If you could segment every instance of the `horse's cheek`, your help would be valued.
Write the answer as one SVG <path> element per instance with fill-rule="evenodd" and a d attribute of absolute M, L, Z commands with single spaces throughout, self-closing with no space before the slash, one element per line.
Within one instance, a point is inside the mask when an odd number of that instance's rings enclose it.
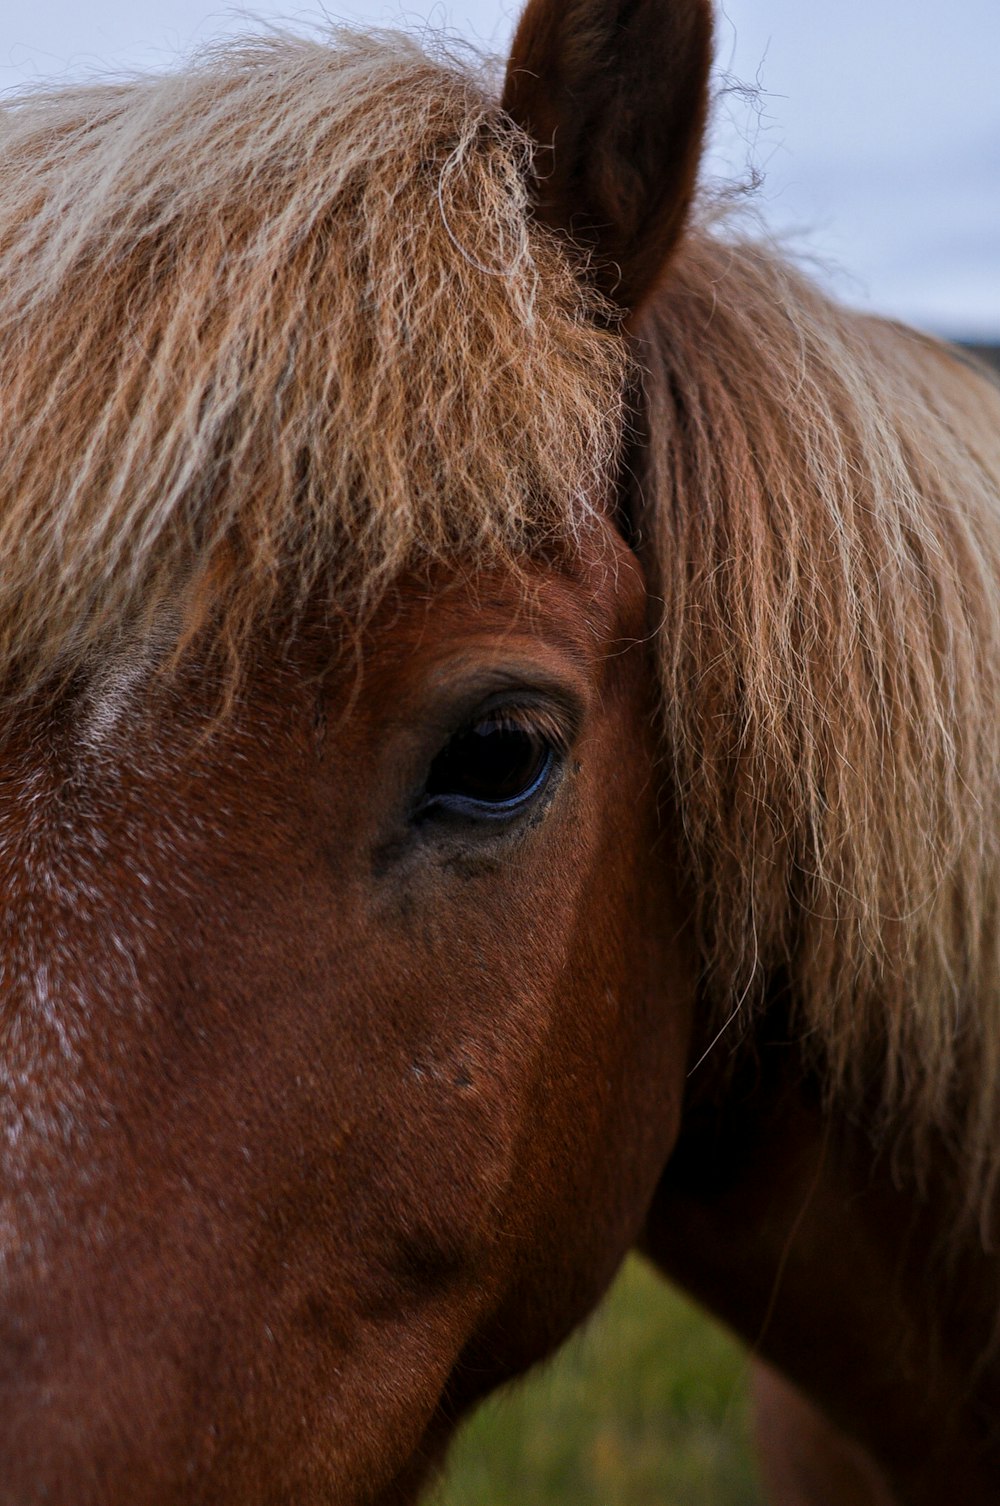
<path fill-rule="evenodd" d="M 584 743 L 572 793 L 571 817 L 552 850 L 553 869 L 538 878 L 538 890 L 548 898 L 544 927 L 509 900 L 502 908 L 520 942 L 520 970 L 527 981 L 515 1089 L 504 1097 L 508 1116 L 516 1105 L 514 1178 L 503 1211 L 505 1235 L 513 1237 L 520 1264 L 516 1281 L 500 1289 L 503 1299 L 496 1322 L 476 1339 L 477 1365 L 517 1371 L 555 1346 L 596 1302 L 637 1232 L 678 1132 L 696 972 L 683 940 L 683 904 L 655 784 L 648 779 L 652 751 L 645 745 L 646 711 L 639 654 L 606 685 L 600 725 Z"/>

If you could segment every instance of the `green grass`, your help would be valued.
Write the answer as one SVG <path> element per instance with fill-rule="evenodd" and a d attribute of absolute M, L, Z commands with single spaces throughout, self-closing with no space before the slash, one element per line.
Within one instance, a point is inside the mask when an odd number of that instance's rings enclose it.
<path fill-rule="evenodd" d="M 759 1506 L 761 1498 L 749 1449 L 745 1357 L 736 1342 L 654 1274 L 644 1263 L 633 1257 L 627 1264 L 596 1318 L 544 1370 L 484 1405 L 460 1436 L 451 1453 L 446 1478 L 434 1498 L 434 1506 L 671 1506 Z"/>

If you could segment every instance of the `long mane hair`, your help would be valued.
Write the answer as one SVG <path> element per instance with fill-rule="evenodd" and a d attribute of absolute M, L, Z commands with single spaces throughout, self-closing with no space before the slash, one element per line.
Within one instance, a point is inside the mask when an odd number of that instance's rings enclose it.
<path fill-rule="evenodd" d="M 26 96 L 5 108 L 0 165 L 0 655 L 10 704 L 68 684 L 120 651 L 207 635 L 238 663 L 255 628 L 282 604 L 321 589 L 361 611 L 402 568 L 428 561 L 497 562 L 576 537 L 611 485 L 630 384 L 642 383 L 649 424 L 639 523 L 662 668 L 663 770 L 680 818 L 706 983 L 719 1017 L 752 1021 L 769 977 L 783 976 L 799 1030 L 834 1091 L 904 1122 L 917 1159 L 931 1135 L 952 1147 L 967 1206 L 987 1206 L 1000 1148 L 1000 396 L 929 340 L 837 309 L 769 250 L 696 223 L 641 327 L 626 339 L 562 242 L 532 221 L 524 185 L 528 145 L 499 109 L 491 79 L 394 37 L 340 35 L 332 46 L 283 38 L 228 49 L 171 78 Z"/>
<path fill-rule="evenodd" d="M 1000 389 L 946 348 L 899 326 L 844 311 L 762 247 L 694 236 L 643 333 L 650 434 L 646 483 L 648 544 L 664 606 L 660 638 L 666 740 L 697 893 L 706 973 L 722 1023 L 743 1000 L 749 1020 L 769 978 L 783 977 L 795 1024 L 834 1093 L 845 1091 L 877 1130 L 905 1121 L 917 1173 L 931 1137 L 943 1138 L 958 1162 L 967 1210 L 990 1208 L 1000 1155 Z"/>

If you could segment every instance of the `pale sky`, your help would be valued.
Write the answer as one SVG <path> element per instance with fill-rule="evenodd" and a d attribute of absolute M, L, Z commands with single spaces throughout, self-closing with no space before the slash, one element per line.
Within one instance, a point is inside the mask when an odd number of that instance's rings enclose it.
<path fill-rule="evenodd" d="M 718 27 L 719 104 L 709 169 L 714 176 L 744 177 L 750 164 L 764 176 L 756 201 L 763 220 L 818 266 L 821 277 L 851 303 L 869 306 L 942 333 L 1000 340 L 1000 0 L 842 0 L 836 5 L 813 0 L 724 0 Z M 164 69 L 202 42 L 253 27 L 252 16 L 310 31 L 323 25 L 323 9 L 307 0 L 257 0 L 250 11 L 196 0 L 34 0 L 5 7 L 9 18 L 0 22 L 0 90 L 44 78 L 76 77 L 139 68 Z M 516 0 L 333 0 L 325 14 L 364 23 L 454 29 L 491 51 L 505 52 L 519 8 Z M 755 101 L 721 89 L 725 75 L 760 89 Z"/>

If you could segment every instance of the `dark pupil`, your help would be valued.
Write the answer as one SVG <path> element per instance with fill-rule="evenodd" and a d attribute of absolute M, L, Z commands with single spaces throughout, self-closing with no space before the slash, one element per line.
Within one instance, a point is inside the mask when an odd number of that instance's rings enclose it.
<path fill-rule="evenodd" d="M 513 800 L 528 791 L 537 780 L 548 758 L 548 747 L 537 734 L 492 720 L 485 719 L 453 737 L 431 766 L 426 793 L 433 797 L 456 796 L 483 803 L 501 803 Z"/>

